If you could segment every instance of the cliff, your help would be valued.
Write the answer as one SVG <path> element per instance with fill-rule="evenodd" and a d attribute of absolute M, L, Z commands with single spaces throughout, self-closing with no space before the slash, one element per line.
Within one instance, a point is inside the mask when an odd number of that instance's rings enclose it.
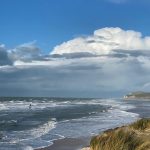
<path fill-rule="evenodd" d="M 90 147 L 85 149 L 90 150 L 150 150 L 150 119 L 141 119 L 134 123 L 129 125 L 113 129 L 108 130 L 99 135 L 92 138 L 90 143 Z"/>

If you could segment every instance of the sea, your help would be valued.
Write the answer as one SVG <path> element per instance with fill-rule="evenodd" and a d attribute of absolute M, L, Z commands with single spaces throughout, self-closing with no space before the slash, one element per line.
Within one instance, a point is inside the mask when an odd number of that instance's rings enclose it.
<path fill-rule="evenodd" d="M 53 141 L 56 140 L 66 138 L 77 138 L 93 136 L 105 130 L 116 127 L 124 125 L 132 122 L 142 117 L 149 117 L 150 115 L 149 111 L 150 105 L 150 101 L 129 101 L 122 99 L 117 99 L 113 98 L 107 99 L 100 99 L 90 98 L 86 99 L 76 98 L 55 98 L 33 97 L 1 97 L 0 100 L 0 150 L 32 150 L 38 148 L 46 147 L 53 144 Z"/>

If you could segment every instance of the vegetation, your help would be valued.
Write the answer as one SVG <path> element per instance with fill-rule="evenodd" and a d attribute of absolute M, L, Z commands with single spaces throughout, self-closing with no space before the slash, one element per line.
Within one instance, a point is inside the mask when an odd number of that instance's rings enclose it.
<path fill-rule="evenodd" d="M 131 99 L 129 98 L 134 99 L 150 99 L 150 93 L 148 92 L 135 92 L 131 93 L 125 96 L 126 99 Z"/>
<path fill-rule="evenodd" d="M 134 123 L 130 125 L 130 128 L 133 128 L 135 130 L 143 130 L 150 129 L 150 119 L 148 119 L 144 118 L 146 119 L 141 119 Z"/>
<path fill-rule="evenodd" d="M 91 139 L 90 146 L 90 150 L 150 150 L 150 119 L 142 119 L 130 125 L 105 131 L 105 132 L 100 135 L 96 136 Z"/>

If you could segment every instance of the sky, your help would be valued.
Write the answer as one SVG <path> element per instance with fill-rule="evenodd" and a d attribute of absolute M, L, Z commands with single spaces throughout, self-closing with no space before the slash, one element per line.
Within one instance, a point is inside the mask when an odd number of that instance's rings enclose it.
<path fill-rule="evenodd" d="M 150 1 L 146 0 L 12 0 L 0 0 L 0 17 L 1 21 L 0 26 L 0 43 L 6 44 L 8 48 L 14 47 L 21 44 L 33 41 L 37 41 L 38 46 L 40 46 L 44 52 L 48 52 L 52 50 L 55 45 L 61 44 L 61 43 L 79 35 L 87 35 L 91 34 L 94 30 L 105 27 L 120 27 L 124 29 L 133 29 L 141 32 L 145 35 L 150 35 L 149 27 L 150 25 L 149 15 L 150 13 Z"/>
<path fill-rule="evenodd" d="M 150 11 L 150 1 L 146 0 L 12 0 L 0 0 L 0 20 L 1 18 L 0 28 L 0 96 L 45 96 L 68 97 L 118 97 L 133 91 L 150 91 L 150 76 L 149 78 L 150 68 L 150 21 L 149 17 Z"/>

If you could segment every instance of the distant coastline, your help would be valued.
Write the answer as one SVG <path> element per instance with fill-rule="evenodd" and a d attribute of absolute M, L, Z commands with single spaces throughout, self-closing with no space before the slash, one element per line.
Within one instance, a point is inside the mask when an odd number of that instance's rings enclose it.
<path fill-rule="evenodd" d="M 133 92 L 131 93 L 130 93 L 124 96 L 124 99 L 129 100 L 134 100 L 139 99 L 150 100 L 150 92 Z"/>

